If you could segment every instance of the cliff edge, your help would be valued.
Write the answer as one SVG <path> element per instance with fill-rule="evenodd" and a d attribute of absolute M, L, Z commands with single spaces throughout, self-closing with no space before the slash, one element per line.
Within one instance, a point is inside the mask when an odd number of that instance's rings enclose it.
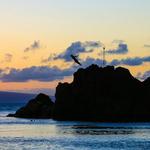
<path fill-rule="evenodd" d="M 112 66 L 107 66 L 103 68 L 96 65 L 92 65 L 85 69 L 79 69 L 74 75 L 74 79 L 72 83 L 59 83 L 56 89 L 56 101 L 54 107 L 53 114 L 53 118 L 57 120 L 72 120 L 89 121 L 112 122 L 125 122 L 150 121 L 150 78 L 142 82 L 133 77 L 129 71 L 129 70 L 121 67 L 115 68 Z"/>
<path fill-rule="evenodd" d="M 29 118 L 51 118 L 57 120 L 87 121 L 110 122 L 150 122 L 150 78 L 149 78 L 142 82 L 133 77 L 129 71 L 129 70 L 121 67 L 115 68 L 112 66 L 107 66 L 103 68 L 93 64 L 85 69 L 81 68 L 76 72 L 74 74 L 74 78 L 72 83 L 61 83 L 57 86 L 55 95 L 56 99 L 55 104 L 50 100 L 48 96 L 42 94 L 38 95 L 35 99 L 31 100 L 26 106 L 20 109 L 13 115 L 14 117 Z M 8 116 L 12 116 L 11 114 Z"/>

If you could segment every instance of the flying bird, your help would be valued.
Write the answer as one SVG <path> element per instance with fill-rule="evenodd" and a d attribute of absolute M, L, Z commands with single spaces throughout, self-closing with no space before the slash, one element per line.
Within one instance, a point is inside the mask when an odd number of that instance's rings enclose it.
<path fill-rule="evenodd" d="M 81 67 L 82 64 L 78 61 L 77 57 L 79 56 L 70 55 L 71 57 L 75 62 L 76 63 L 80 65 Z"/>

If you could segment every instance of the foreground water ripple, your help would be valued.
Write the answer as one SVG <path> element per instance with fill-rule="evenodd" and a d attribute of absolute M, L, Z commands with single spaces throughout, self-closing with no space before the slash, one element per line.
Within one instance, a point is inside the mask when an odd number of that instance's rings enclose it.
<path fill-rule="evenodd" d="M 37 120 L 25 119 L 9 118 L 5 117 L 6 113 L 14 111 L 11 106 L 9 110 L 7 106 L 7 111 L 3 108 L 0 112 L 0 150 L 59 150 L 116 150 L 146 150 L 150 149 L 150 123 L 103 123 L 81 122 L 62 122 L 51 120 Z"/>

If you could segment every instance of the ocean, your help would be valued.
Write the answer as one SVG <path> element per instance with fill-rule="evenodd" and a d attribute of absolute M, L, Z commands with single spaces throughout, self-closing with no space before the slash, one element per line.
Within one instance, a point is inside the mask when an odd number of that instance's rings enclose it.
<path fill-rule="evenodd" d="M 24 119 L 12 118 L 6 117 L 7 114 L 15 112 L 19 107 L 24 104 L 0 104 L 0 150 L 146 150 L 150 149 L 150 123 L 103 123 L 81 122 L 70 122 L 56 121 L 49 119 L 42 120 L 38 119 L 39 120 Z"/>

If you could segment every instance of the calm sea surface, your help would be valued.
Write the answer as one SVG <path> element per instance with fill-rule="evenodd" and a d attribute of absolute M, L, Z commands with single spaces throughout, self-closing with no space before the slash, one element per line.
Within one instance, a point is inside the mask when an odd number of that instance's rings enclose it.
<path fill-rule="evenodd" d="M 82 150 L 150 150 L 150 123 L 134 123 L 122 124 L 106 123 L 74 122 L 61 122 L 50 120 L 38 120 L 22 119 L 10 118 L 4 117 L 9 113 L 13 112 L 20 107 L 21 104 L 0 104 L 0 150 L 31 150 L 29 149 L 38 150 L 77 150 L 75 149 Z"/>

